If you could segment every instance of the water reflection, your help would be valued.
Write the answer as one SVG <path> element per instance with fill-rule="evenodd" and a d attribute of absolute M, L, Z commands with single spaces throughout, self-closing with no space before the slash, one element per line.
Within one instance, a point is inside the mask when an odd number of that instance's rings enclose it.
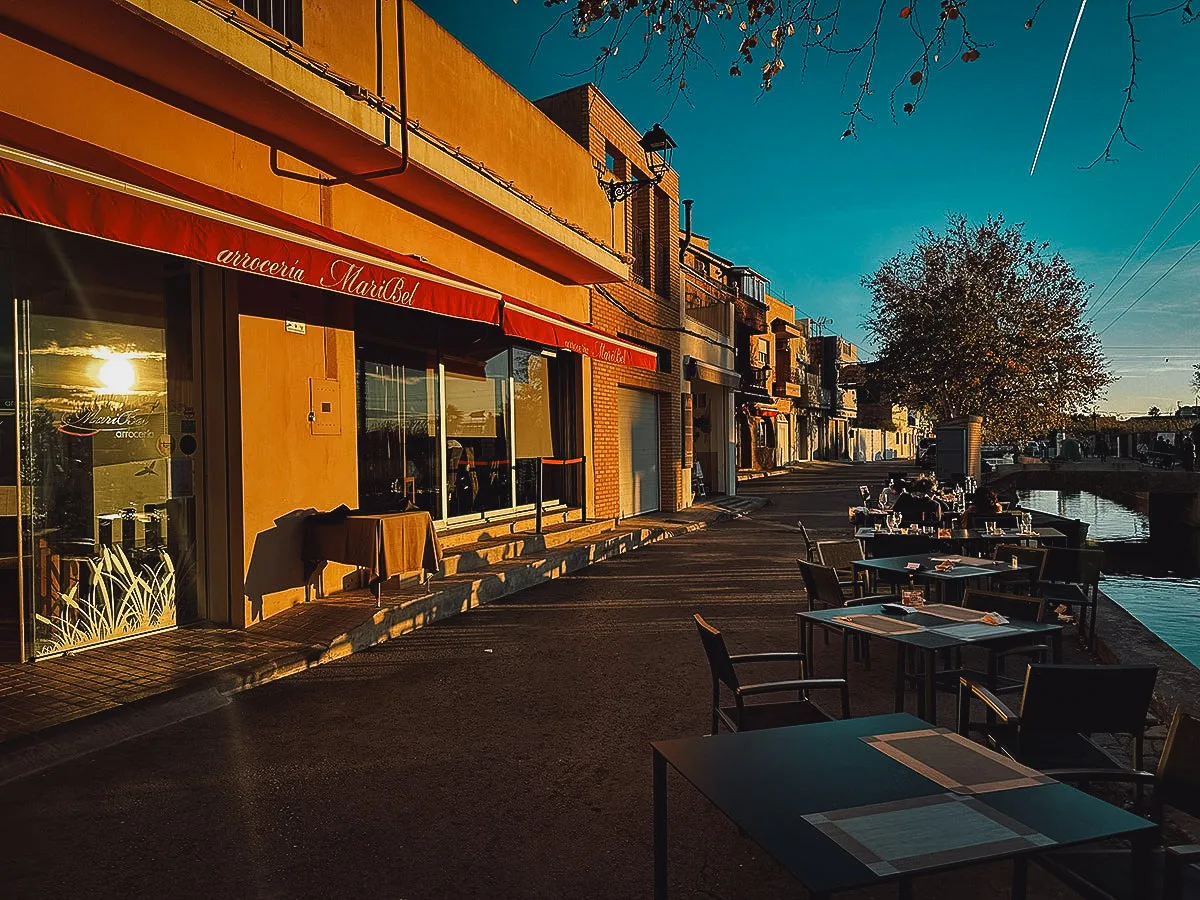
<path fill-rule="evenodd" d="M 1019 494 L 1023 506 L 1089 522 L 1088 538 L 1096 541 L 1106 552 L 1105 576 L 1103 590 L 1193 664 L 1200 666 L 1200 530 L 1179 528 L 1151 536 L 1146 509 L 1138 509 L 1086 492 L 1048 491 L 1023 491 Z"/>

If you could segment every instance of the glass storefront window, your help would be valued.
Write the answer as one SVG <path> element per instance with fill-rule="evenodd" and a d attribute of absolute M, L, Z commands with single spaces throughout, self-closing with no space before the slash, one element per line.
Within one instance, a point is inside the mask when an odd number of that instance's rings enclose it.
<path fill-rule="evenodd" d="M 562 456 L 580 427 L 575 421 L 578 361 L 574 354 L 509 346 L 493 327 L 423 316 L 364 301 L 356 310 L 356 328 L 361 336 L 358 346 L 359 462 L 360 506 L 378 512 L 407 508 L 401 494 L 437 519 L 460 519 L 531 505 L 536 503 L 538 458 Z M 582 473 L 576 468 L 546 467 L 543 501 L 579 504 L 582 494 Z"/>
<path fill-rule="evenodd" d="M 512 355 L 517 501 L 518 505 L 535 503 L 537 499 L 537 463 L 539 458 L 556 456 L 552 436 L 550 397 L 551 359 L 538 352 L 522 348 L 513 348 Z M 557 484 L 557 477 L 548 480 L 543 490 L 552 491 L 551 484 Z"/>
<path fill-rule="evenodd" d="M 406 362 L 377 358 L 385 354 L 365 352 L 359 364 L 359 394 L 360 416 L 359 457 L 360 505 L 365 511 L 380 512 L 399 510 L 411 505 L 429 512 L 437 519 L 441 514 L 441 488 L 438 419 L 437 367 L 433 362 L 423 363 L 412 353 Z"/>
<path fill-rule="evenodd" d="M 445 425 L 448 480 L 448 515 L 452 517 L 513 507 L 512 455 L 510 443 L 509 352 L 507 348 L 478 364 L 456 359 L 445 364 Z"/>
<path fill-rule="evenodd" d="M 31 653 L 44 656 L 168 627 L 197 614 L 194 509 L 195 402 L 192 396 L 191 308 L 186 275 L 168 274 L 169 259 L 57 233 L 35 232 L 52 252 L 23 255 L 17 270 L 17 370 L 26 593 L 32 610 Z"/>

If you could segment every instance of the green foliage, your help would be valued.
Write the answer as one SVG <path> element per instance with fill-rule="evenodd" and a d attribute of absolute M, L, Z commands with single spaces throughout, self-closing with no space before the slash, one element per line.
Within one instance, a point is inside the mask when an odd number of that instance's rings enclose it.
<path fill-rule="evenodd" d="M 864 326 L 877 350 L 876 374 L 894 398 L 938 421 L 969 415 L 983 416 L 987 433 L 994 439 L 1017 439 L 1043 433 L 1061 425 L 1071 414 L 1090 409 L 1112 379 L 1103 358 L 1099 338 L 1083 318 L 1089 288 L 1060 254 L 1050 252 L 1047 244 L 1027 240 L 1022 225 L 1008 225 L 1001 214 L 974 225 L 958 214 L 949 216 L 947 230 L 939 235 L 925 228 L 911 252 L 898 254 L 862 280 L 874 299 Z"/>

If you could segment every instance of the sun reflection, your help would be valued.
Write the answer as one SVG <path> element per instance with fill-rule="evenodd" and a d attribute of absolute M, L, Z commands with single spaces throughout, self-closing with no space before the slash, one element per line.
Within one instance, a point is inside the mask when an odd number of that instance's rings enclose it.
<path fill-rule="evenodd" d="M 132 364 L 125 355 L 111 352 L 99 368 L 98 378 L 102 392 L 114 394 L 126 394 L 130 392 L 135 382 L 135 374 Z"/>

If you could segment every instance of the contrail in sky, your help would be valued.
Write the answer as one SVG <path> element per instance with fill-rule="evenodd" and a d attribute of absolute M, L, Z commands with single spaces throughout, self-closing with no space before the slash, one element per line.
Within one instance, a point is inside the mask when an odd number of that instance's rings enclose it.
<path fill-rule="evenodd" d="M 1064 55 L 1061 67 L 1042 131 L 1031 167 L 1031 177 L 1034 173 L 1048 129 L 1050 121 L 1057 99 L 1067 64 L 1083 13 L 1086 6 L 1087 0 L 1082 0 Z"/>

